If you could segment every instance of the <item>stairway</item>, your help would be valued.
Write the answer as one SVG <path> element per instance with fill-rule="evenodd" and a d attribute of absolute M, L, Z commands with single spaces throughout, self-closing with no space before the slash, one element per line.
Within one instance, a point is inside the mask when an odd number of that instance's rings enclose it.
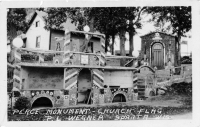
<path fill-rule="evenodd" d="M 138 78 L 137 84 L 138 90 L 138 100 L 145 100 L 146 96 L 145 98 L 145 79 L 141 78 Z"/>

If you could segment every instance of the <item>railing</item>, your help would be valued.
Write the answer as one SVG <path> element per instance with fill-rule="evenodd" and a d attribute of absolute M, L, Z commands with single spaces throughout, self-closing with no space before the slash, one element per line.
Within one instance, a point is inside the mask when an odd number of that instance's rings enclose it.
<path fill-rule="evenodd" d="M 124 56 L 106 56 L 107 64 L 107 65 L 114 66 L 121 66 L 128 67 L 133 66 L 130 64 L 133 64 L 134 60 L 138 59 L 136 57 Z M 121 58 L 122 59 L 126 60 L 125 61 L 125 64 L 124 65 L 120 65 Z"/>
<path fill-rule="evenodd" d="M 70 51 L 69 52 L 59 51 L 50 51 L 52 50 L 46 51 L 40 50 L 36 50 L 21 48 L 21 53 L 19 57 L 21 57 L 21 62 L 30 63 L 41 63 L 58 64 L 65 64 L 82 65 L 93 65 L 104 66 L 106 61 L 105 59 L 105 55 L 101 52 L 95 53 L 74 52 Z"/>
<path fill-rule="evenodd" d="M 136 73 L 138 80 L 141 79 L 143 80 L 143 84 L 139 83 L 140 84 L 146 86 L 146 88 L 152 87 L 153 88 L 157 88 L 162 87 L 169 86 L 175 83 L 186 82 L 191 82 L 192 80 L 192 73 L 191 66 L 180 66 L 178 67 L 174 67 L 162 70 L 155 70 L 155 73 Z M 174 71 L 176 68 L 180 68 L 180 75 L 176 75 L 175 76 Z"/>
<path fill-rule="evenodd" d="M 192 80 L 192 70 L 190 70 L 190 66 L 181 66 L 177 67 L 173 67 L 168 69 L 162 70 L 157 70 L 155 74 L 156 76 L 156 86 L 159 87 L 168 86 L 174 83 L 184 82 L 184 81 L 188 80 Z M 178 75 L 174 74 L 175 70 L 176 69 L 180 69 L 180 75 Z"/>

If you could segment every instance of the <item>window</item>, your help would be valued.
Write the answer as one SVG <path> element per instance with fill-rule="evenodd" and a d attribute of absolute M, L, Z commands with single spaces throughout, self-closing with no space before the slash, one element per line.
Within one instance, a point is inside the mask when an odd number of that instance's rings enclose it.
<path fill-rule="evenodd" d="M 40 48 L 40 44 L 41 38 L 39 35 L 37 38 L 36 36 L 36 48 Z"/>
<path fill-rule="evenodd" d="M 36 21 L 36 27 L 39 27 L 40 26 L 40 22 L 38 21 Z"/>

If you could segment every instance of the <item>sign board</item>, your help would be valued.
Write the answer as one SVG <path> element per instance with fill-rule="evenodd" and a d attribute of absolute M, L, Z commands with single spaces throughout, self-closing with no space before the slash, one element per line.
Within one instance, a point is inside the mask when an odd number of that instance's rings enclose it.
<path fill-rule="evenodd" d="M 88 64 L 89 63 L 88 60 L 88 55 L 81 55 L 81 64 Z"/>

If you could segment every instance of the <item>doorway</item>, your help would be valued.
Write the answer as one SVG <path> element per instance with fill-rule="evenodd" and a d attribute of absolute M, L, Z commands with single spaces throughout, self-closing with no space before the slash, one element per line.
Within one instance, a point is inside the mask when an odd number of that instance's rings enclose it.
<path fill-rule="evenodd" d="M 79 72 L 78 81 L 78 96 L 77 94 L 78 98 L 77 103 L 80 104 L 91 104 L 92 102 L 91 97 L 92 99 L 92 78 L 91 71 L 89 69 L 85 68 L 83 69 Z"/>
<path fill-rule="evenodd" d="M 156 65 L 157 69 L 163 69 L 164 67 L 164 49 L 161 43 L 157 42 L 158 43 L 154 43 L 152 47 L 152 59 L 151 57 L 152 61 L 152 66 L 155 67 Z"/>

